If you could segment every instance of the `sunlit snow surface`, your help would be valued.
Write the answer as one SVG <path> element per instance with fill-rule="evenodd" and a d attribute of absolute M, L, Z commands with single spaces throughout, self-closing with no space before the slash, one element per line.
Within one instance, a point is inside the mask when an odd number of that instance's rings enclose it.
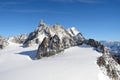
<path fill-rule="evenodd" d="M 38 45 L 35 45 L 31 47 L 26 48 L 21 46 L 22 45 L 15 44 L 11 44 L 6 48 L 2 50 L 0 50 L 0 80 L 110 80 L 104 75 L 103 75 L 96 63 L 97 58 L 101 55 L 101 54 L 95 51 L 91 48 L 76 47 L 72 47 L 68 49 L 65 50 L 65 51 L 50 57 L 45 57 L 39 60 L 35 60 L 35 55 Z"/>

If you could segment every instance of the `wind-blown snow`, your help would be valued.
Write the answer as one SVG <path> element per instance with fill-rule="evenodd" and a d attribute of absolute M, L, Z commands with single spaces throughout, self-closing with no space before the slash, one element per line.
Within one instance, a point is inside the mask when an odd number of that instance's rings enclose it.
<path fill-rule="evenodd" d="M 100 53 L 99 53 L 95 51 L 91 48 L 73 47 L 65 50 L 65 51 L 58 54 L 50 57 L 46 57 L 39 60 L 34 60 L 35 54 L 37 47 L 37 45 L 26 48 L 22 47 L 19 46 L 21 45 L 13 44 L 11 45 L 9 45 L 6 49 L 0 50 L 0 80 L 108 80 L 100 71 L 100 70 L 96 63 L 97 58 L 100 56 Z"/>

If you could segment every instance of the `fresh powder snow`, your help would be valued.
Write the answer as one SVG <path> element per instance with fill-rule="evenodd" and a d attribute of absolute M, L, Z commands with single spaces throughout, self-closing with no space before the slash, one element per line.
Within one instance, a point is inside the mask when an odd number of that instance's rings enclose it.
<path fill-rule="evenodd" d="M 72 47 L 68 49 L 67 49 L 62 52 L 50 57 L 45 57 L 39 60 L 36 60 L 35 58 L 35 54 L 38 47 L 38 45 L 36 45 L 29 47 L 26 48 L 21 45 L 11 43 L 9 46 L 2 50 L 0 50 L 0 80 L 109 80 L 108 77 L 103 74 L 96 63 L 98 57 L 103 53 L 99 53 L 91 48 L 87 47 Z"/>

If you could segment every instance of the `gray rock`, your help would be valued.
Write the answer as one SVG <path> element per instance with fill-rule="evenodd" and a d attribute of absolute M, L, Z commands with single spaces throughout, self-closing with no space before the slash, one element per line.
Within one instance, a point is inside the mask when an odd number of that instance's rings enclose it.
<path fill-rule="evenodd" d="M 120 66 L 112 57 L 110 53 L 105 53 L 100 57 L 98 58 L 97 63 L 102 71 L 103 71 L 104 74 L 108 76 L 111 80 L 120 80 L 120 75 L 118 67 L 120 67 Z M 107 52 L 107 51 L 106 50 L 106 52 Z"/>
<path fill-rule="evenodd" d="M 37 59 L 40 59 L 41 57 L 50 56 L 60 52 L 63 50 L 62 45 L 60 39 L 57 35 L 52 36 L 54 37 L 45 37 L 41 44 L 40 43 L 39 47 L 37 51 L 37 54 L 36 55 Z"/>
<path fill-rule="evenodd" d="M 66 44 L 64 46 L 67 48 L 71 46 L 78 45 L 82 43 L 85 39 L 79 31 L 78 34 L 71 35 L 73 34 L 69 33 L 69 31 L 64 29 L 61 25 L 57 24 L 56 24 L 52 26 L 50 26 L 46 24 L 41 20 L 39 24 L 38 23 L 38 27 L 33 31 L 35 32 L 31 32 L 28 37 L 24 43 L 25 44 L 31 40 L 35 41 L 33 42 L 37 44 L 43 43 L 42 42 L 45 37 L 49 37 L 49 35 L 53 36 L 56 35 L 62 40 L 60 41 L 64 41 L 62 42 Z M 69 43 L 71 44 L 68 44 Z"/>

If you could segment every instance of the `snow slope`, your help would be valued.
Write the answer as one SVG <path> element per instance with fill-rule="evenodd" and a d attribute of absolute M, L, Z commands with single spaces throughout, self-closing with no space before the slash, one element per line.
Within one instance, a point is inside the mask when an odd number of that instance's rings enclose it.
<path fill-rule="evenodd" d="M 20 45 L 16 44 L 11 44 L 6 48 L 2 50 L 0 50 L 0 80 L 109 80 L 108 78 L 101 73 L 99 68 L 96 63 L 97 58 L 101 55 L 101 54 L 95 51 L 91 48 L 76 47 L 72 47 L 68 49 L 65 50 L 65 51 L 58 54 L 50 57 L 46 57 L 39 60 L 35 60 L 35 53 L 38 46 L 39 45 L 30 46 L 32 47 L 25 48 Z"/>

